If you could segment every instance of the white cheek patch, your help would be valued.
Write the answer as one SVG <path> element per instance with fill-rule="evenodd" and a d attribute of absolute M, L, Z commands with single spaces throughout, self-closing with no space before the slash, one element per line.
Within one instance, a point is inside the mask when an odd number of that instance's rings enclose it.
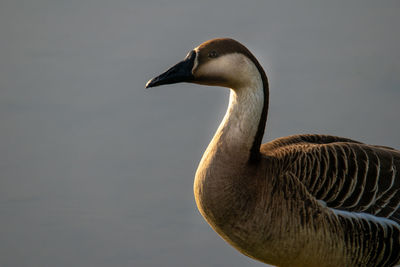
<path fill-rule="evenodd" d="M 207 78 L 208 77 L 220 77 L 224 80 L 239 84 L 248 84 L 253 82 L 254 78 L 259 77 L 259 72 L 257 68 L 251 60 L 242 54 L 238 53 L 234 53 L 230 54 L 226 54 L 214 59 L 211 59 L 207 62 L 201 66 L 197 66 L 198 62 L 195 61 L 195 66 L 193 69 L 195 76 Z"/>

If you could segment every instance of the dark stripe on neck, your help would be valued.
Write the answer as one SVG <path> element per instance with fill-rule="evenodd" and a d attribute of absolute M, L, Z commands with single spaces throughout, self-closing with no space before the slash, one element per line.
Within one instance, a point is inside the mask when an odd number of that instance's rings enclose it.
<path fill-rule="evenodd" d="M 269 104 L 269 86 L 267 77 L 264 70 L 263 69 L 259 63 L 255 58 L 253 55 L 251 58 L 256 66 L 261 76 L 263 84 L 263 90 L 264 98 L 263 107 L 259 122 L 258 127 L 252 146 L 250 150 L 249 163 L 254 163 L 258 162 L 261 157 L 260 150 L 260 148 L 264 134 L 267 117 Z"/>
<path fill-rule="evenodd" d="M 255 134 L 248 161 L 251 164 L 257 163 L 261 159 L 260 149 L 265 129 L 266 122 L 267 118 L 269 103 L 269 85 L 267 76 L 264 70 L 261 65 L 253 54 L 244 46 L 238 42 L 234 41 L 236 44 L 234 45 L 235 49 L 234 51 L 244 54 L 247 57 L 254 63 L 258 70 L 262 80 L 263 86 L 263 90 L 264 98 L 262 111 L 256 134 Z"/>
<path fill-rule="evenodd" d="M 254 63 L 258 70 L 261 76 L 263 84 L 264 101 L 263 106 L 262 112 L 255 137 L 250 151 L 249 159 L 249 163 L 253 163 L 258 161 L 261 156 L 260 152 L 260 148 L 264 132 L 267 116 L 269 100 L 269 90 L 267 77 L 262 67 L 258 61 L 250 51 L 244 46 L 240 43 L 232 39 L 228 38 L 218 38 L 206 42 L 199 46 L 198 49 L 207 49 L 201 53 L 203 56 L 198 58 L 199 65 L 203 63 L 202 62 L 208 60 L 204 57 L 207 57 L 209 51 L 214 50 L 220 51 L 220 54 L 241 53 L 250 59 Z M 212 44 L 210 47 L 210 42 Z"/>

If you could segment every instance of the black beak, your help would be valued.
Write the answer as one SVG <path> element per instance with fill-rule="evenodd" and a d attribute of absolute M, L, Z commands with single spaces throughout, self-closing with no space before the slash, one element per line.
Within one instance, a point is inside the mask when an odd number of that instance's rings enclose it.
<path fill-rule="evenodd" d="M 178 63 L 160 75 L 152 79 L 147 82 L 146 87 L 147 88 L 168 84 L 172 84 L 182 82 L 190 82 L 194 80 L 194 77 L 192 73 L 192 70 L 196 56 L 196 51 L 191 51 L 186 58 L 182 61 Z"/>

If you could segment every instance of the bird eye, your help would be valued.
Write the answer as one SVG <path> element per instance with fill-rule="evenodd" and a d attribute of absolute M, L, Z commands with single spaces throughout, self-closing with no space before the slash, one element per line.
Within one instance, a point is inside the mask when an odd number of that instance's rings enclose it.
<path fill-rule="evenodd" d="M 208 53 L 208 57 L 210 58 L 214 58 L 218 57 L 218 53 L 215 51 L 211 51 Z"/>

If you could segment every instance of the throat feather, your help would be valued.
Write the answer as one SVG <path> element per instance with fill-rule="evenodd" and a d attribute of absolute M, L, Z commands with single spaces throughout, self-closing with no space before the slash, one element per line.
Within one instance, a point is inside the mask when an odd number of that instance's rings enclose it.
<path fill-rule="evenodd" d="M 229 106 L 224 118 L 219 127 L 210 145 L 211 146 L 219 146 L 212 149 L 221 150 L 227 155 L 237 158 L 244 158 L 248 161 L 252 156 L 253 145 L 260 126 L 260 122 L 264 106 L 264 97 L 263 84 L 260 77 L 256 77 L 251 85 L 240 88 L 232 89 L 230 95 Z"/>

